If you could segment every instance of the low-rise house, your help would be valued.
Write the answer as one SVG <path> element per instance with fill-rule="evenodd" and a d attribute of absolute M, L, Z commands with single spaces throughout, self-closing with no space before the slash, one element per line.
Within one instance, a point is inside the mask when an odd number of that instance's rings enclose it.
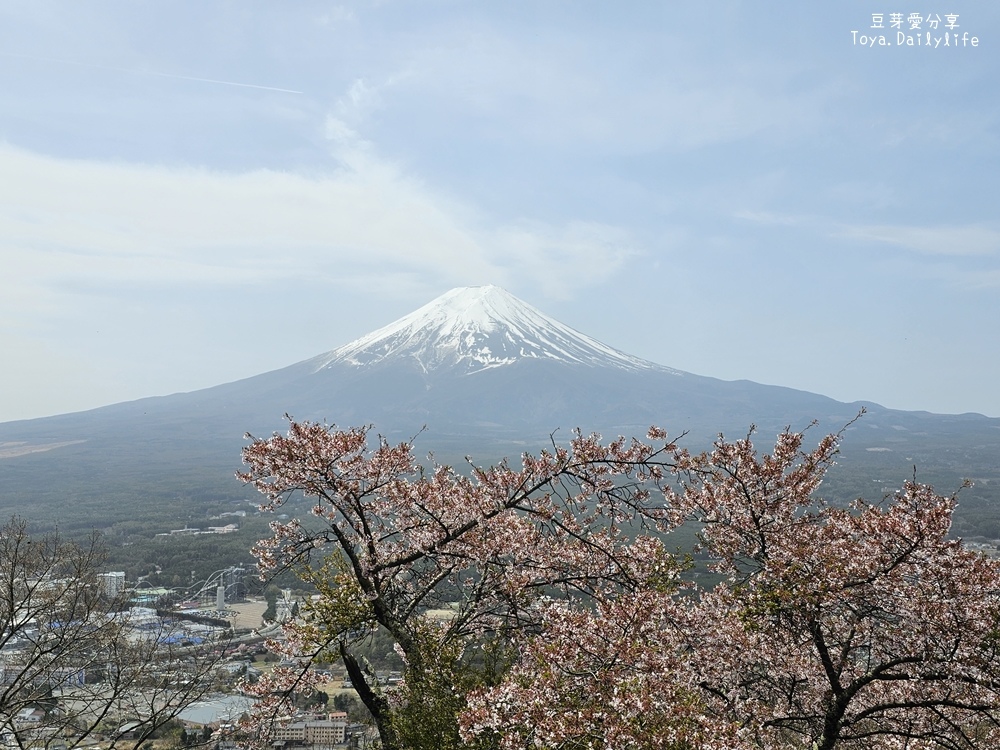
<path fill-rule="evenodd" d="M 20 710 L 15 716 L 15 723 L 21 726 L 28 726 L 37 725 L 45 718 L 45 710 L 35 707 L 27 707 Z"/>

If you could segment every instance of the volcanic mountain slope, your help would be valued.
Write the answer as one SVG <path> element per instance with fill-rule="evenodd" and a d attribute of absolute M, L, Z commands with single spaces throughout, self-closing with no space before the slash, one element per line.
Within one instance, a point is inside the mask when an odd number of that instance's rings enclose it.
<path fill-rule="evenodd" d="M 496 286 L 454 289 L 397 321 L 316 359 L 317 370 L 343 363 L 365 369 L 386 361 L 411 361 L 426 373 L 444 370 L 457 374 L 469 374 L 514 364 L 521 360 L 537 360 L 636 371 L 656 371 L 681 373 L 623 353 L 564 325 Z"/>
<path fill-rule="evenodd" d="M 643 434 L 650 424 L 658 424 L 676 434 L 686 430 L 693 445 L 703 445 L 721 431 L 740 436 L 754 422 L 768 439 L 784 426 L 803 427 L 817 419 L 823 431 L 839 429 L 856 415 L 863 404 L 844 404 L 819 395 L 746 381 L 727 382 L 679 371 L 625 354 L 559 323 L 496 286 L 454 289 L 409 315 L 340 348 L 286 368 L 209 389 L 119 404 L 85 412 L 0 425 L 0 508 L 22 509 L 27 502 L 59 502 L 85 494 L 99 513 L 102 497 L 194 496 L 210 490 L 229 493 L 239 489 L 232 478 L 246 431 L 261 435 L 283 428 L 282 414 L 345 425 L 370 424 L 391 439 L 406 439 L 427 426 L 418 446 L 452 460 L 468 453 L 490 460 L 543 446 L 552 432 L 577 427 L 612 434 Z M 854 429 L 850 442 L 857 450 L 876 449 L 868 458 L 910 465 L 944 453 L 957 472 L 975 475 L 974 467 L 1000 455 L 1000 421 L 975 415 L 949 416 L 893 411 L 868 403 L 869 414 Z"/>

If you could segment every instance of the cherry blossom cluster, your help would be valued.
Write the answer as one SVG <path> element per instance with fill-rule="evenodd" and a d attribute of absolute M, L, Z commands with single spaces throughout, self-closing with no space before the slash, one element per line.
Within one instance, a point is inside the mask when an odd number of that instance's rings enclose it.
<path fill-rule="evenodd" d="M 518 470 L 505 461 L 490 467 L 468 466 L 464 473 L 447 466 L 421 467 L 415 459 L 411 443 L 391 445 L 381 438 L 370 448 L 367 429 L 340 430 L 322 424 L 291 422 L 287 434 L 250 442 L 242 454 L 248 470 L 239 476 L 266 496 L 262 509 L 276 510 L 297 494 L 309 499 L 315 521 L 273 522 L 274 536 L 257 546 L 256 553 L 264 572 L 291 566 L 318 588 L 319 600 L 307 606 L 302 622 L 289 626 L 289 637 L 298 644 L 289 653 L 340 655 L 380 729 L 384 746 L 393 746 L 393 696 L 376 685 L 354 657 L 354 647 L 377 627 L 388 629 L 406 660 L 411 678 L 434 667 L 441 653 L 462 653 L 465 644 L 508 638 L 539 629 L 550 596 L 601 598 L 623 587 L 663 585 L 677 570 L 659 537 L 635 533 L 636 521 L 662 525 L 662 505 L 654 489 L 670 473 L 676 447 L 662 433 L 659 446 L 622 438 L 605 444 L 598 435 L 574 434 L 567 447 L 553 444 L 551 450 L 524 456 Z M 281 695 L 291 675 L 281 673 L 256 687 L 262 695 Z M 429 631 L 426 612 L 446 606 L 455 614 L 443 627 Z M 436 642 L 430 644 L 426 633 L 434 631 Z"/>
<path fill-rule="evenodd" d="M 566 444 L 487 467 L 420 466 L 409 443 L 370 442 L 369 430 L 291 422 L 287 434 L 253 441 L 244 450 L 245 480 L 263 493 L 265 509 L 276 510 L 297 493 L 309 499 L 314 520 L 273 524 L 274 536 L 256 549 L 264 570 L 292 565 L 320 594 L 286 630 L 283 652 L 306 661 L 339 655 L 389 750 L 407 746 L 406 716 L 441 722 L 443 735 L 481 747 L 624 748 L 667 750 L 696 747 L 775 750 L 787 748 L 986 748 L 1000 741 L 1000 565 L 948 537 L 955 501 L 913 481 L 881 504 L 826 505 L 818 492 L 837 455 L 841 435 L 822 436 L 810 451 L 803 448 L 807 433 L 785 430 L 769 453 L 759 453 L 750 436 L 731 442 L 720 437 L 709 452 L 693 455 L 653 427 L 642 441 L 575 433 Z M 394 694 L 378 685 L 356 657 L 356 646 L 377 628 L 389 631 L 407 665 L 406 684 Z M 708 590 L 685 581 L 685 565 L 669 550 L 669 532 L 684 523 L 694 523 L 722 581 Z M 257 692 L 274 703 L 303 682 L 292 669 L 261 682 Z M 474 675 L 478 647 L 503 643 L 504 669 Z M 447 619 L 428 619 L 434 609 L 449 611 Z"/>
<path fill-rule="evenodd" d="M 674 513 L 701 523 L 703 544 L 728 578 L 710 591 L 625 590 L 593 609 L 561 605 L 548 611 L 544 629 L 526 645 L 523 657 L 500 686 L 473 694 L 461 722 L 467 738 L 495 732 L 501 746 L 671 748 L 698 747 L 783 748 L 989 748 L 997 745 L 1000 702 L 1000 565 L 947 536 L 956 498 L 939 496 L 929 487 L 909 481 L 895 496 L 876 506 L 859 501 L 847 508 L 829 508 L 814 496 L 837 451 L 837 436 L 823 438 L 813 451 L 802 452 L 803 434 L 785 432 L 770 455 L 758 455 L 749 438 L 731 443 L 720 440 L 711 452 L 698 456 L 677 455 L 676 468 L 685 481 L 681 489 L 662 488 Z"/>

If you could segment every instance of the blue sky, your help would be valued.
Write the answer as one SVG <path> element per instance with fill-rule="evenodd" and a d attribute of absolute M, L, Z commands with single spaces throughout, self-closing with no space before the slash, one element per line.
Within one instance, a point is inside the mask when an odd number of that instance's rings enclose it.
<path fill-rule="evenodd" d="M 35 417 L 215 385 L 281 367 L 332 349 L 393 320 L 455 286 L 496 283 L 559 320 L 626 352 L 694 373 L 777 384 L 904 409 L 1000 414 L 1000 69 L 1000 5 L 992 3 L 779 2 L 629 3 L 585 2 L 262 2 L 82 3 L 33 1 L 0 3 L 0 352 L 0 421 Z M 944 37 L 948 46 L 900 46 L 899 37 Z M 892 46 L 861 46 L 859 37 L 881 36 Z"/>

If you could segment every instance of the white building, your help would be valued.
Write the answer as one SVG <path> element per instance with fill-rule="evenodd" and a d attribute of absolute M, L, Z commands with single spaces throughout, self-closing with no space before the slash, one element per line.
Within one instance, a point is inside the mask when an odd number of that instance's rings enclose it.
<path fill-rule="evenodd" d="M 110 597 L 114 597 L 121 593 L 125 587 L 125 572 L 121 571 L 117 572 L 110 572 L 98 574 L 104 589 L 104 593 Z"/>
<path fill-rule="evenodd" d="M 319 719 L 293 722 L 277 728 L 275 737 L 276 741 L 280 742 L 310 746 L 314 750 L 331 750 L 338 745 L 342 745 L 346 742 L 347 714 L 342 712 L 334 712 L 326 719 Z"/>

